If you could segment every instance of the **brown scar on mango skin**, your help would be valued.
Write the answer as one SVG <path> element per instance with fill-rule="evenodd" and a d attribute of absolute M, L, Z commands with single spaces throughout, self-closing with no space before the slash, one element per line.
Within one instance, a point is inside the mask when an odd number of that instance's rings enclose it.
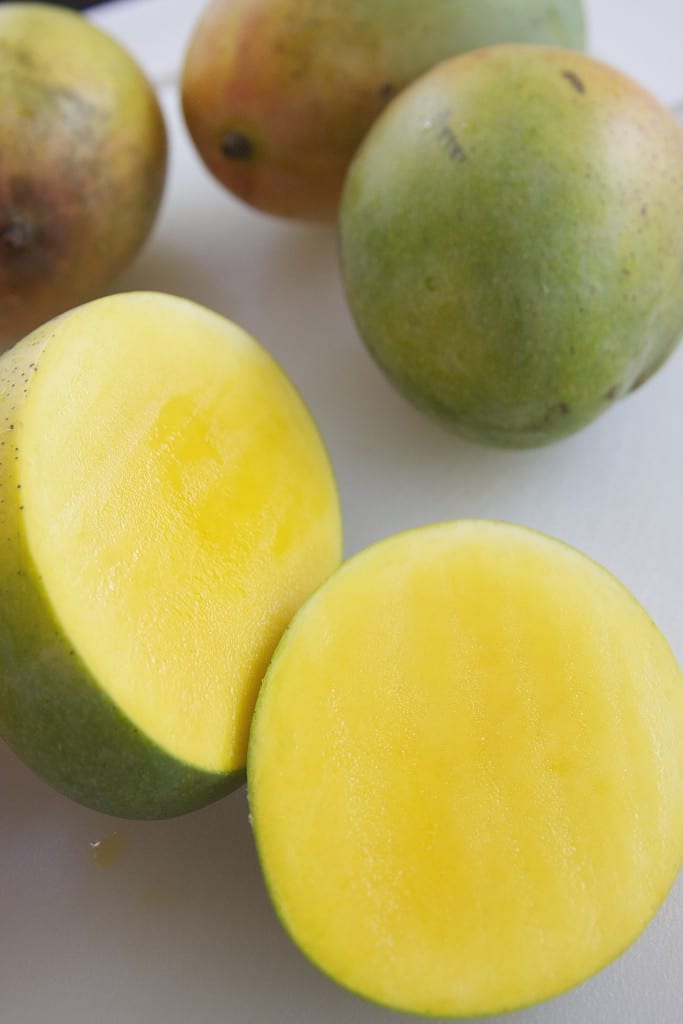
<path fill-rule="evenodd" d="M 572 70 L 566 70 L 562 72 L 563 76 L 573 87 L 579 94 L 584 94 L 586 90 L 585 85 L 581 78 Z"/>

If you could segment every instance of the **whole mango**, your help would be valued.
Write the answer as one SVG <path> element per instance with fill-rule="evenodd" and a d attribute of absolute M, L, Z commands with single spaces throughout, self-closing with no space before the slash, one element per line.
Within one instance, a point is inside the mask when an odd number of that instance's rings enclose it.
<path fill-rule="evenodd" d="M 166 131 L 156 95 L 141 69 L 121 45 L 79 14 L 41 3 L 7 3 L 0 7 L 0 349 L 7 347 L 45 320 L 100 293 L 134 255 L 151 230 L 162 195 L 166 168 Z"/>
<path fill-rule="evenodd" d="M 654 97 L 618 70 L 578 53 L 556 48 L 513 45 L 483 49 L 442 63 L 408 88 L 372 126 L 347 177 L 340 216 L 341 256 L 347 296 L 362 339 L 385 373 L 414 403 L 439 415 L 463 435 L 499 446 L 526 447 L 553 441 L 582 427 L 648 378 L 663 363 L 683 333 L 683 127 Z"/>
<path fill-rule="evenodd" d="M 418 75 L 449 56 L 489 44 L 516 41 L 582 47 L 586 38 L 582 0 L 298 0 L 211 0 L 198 21 L 185 57 L 182 85 L 182 101 L 188 129 L 204 162 L 216 178 L 243 201 L 272 214 L 312 220 L 332 220 L 336 216 L 341 188 L 349 162 L 370 125 L 391 98 Z"/>

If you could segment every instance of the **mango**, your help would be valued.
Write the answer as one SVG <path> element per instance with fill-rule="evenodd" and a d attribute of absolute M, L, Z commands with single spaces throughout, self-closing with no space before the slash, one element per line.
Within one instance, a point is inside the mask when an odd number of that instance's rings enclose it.
<path fill-rule="evenodd" d="M 415 404 L 434 413 L 464 437 L 500 446 L 523 447 L 553 442 L 583 427 L 650 377 L 665 361 L 683 333 L 683 126 L 653 96 L 617 69 L 578 53 L 557 48 L 510 45 L 483 49 L 440 64 L 406 89 L 375 122 L 355 158 L 346 182 L 340 218 L 341 257 L 346 293 L 361 338 L 388 378 Z"/>
<path fill-rule="evenodd" d="M 0 157 L 0 351 L 54 315 L 101 293 L 131 260 L 147 237 L 158 211 L 166 175 L 166 131 L 156 95 L 141 69 L 121 45 L 79 14 L 41 3 L 4 3 L 0 5 L 0 133 L 3 141 Z"/>
<path fill-rule="evenodd" d="M 362 997 L 408 1013 L 437 1017 L 470 1017 L 502 1012 L 549 998 L 579 983 L 619 955 L 641 932 L 669 891 L 683 860 L 683 675 L 665 639 L 636 599 L 606 569 L 554 538 L 512 524 L 461 520 L 420 528 L 386 539 L 350 559 L 304 604 L 277 648 L 256 703 L 248 754 L 248 793 L 258 853 L 273 903 L 291 937 L 323 972 Z"/>
<path fill-rule="evenodd" d="M 299 605 L 341 561 L 341 526 L 337 491 L 327 453 L 312 418 L 290 381 L 261 345 L 230 321 L 184 299 L 153 293 L 130 293 L 97 299 L 42 326 L 0 357 L 0 733 L 27 765 L 60 792 L 89 807 L 125 818 L 163 818 L 185 813 L 221 797 L 243 783 L 249 725 L 258 688 L 275 645 Z"/>
<path fill-rule="evenodd" d="M 364 134 L 388 101 L 418 75 L 448 56 L 488 44 L 513 40 L 581 48 L 586 40 L 582 0 L 347 0 L 211 0 L 199 18 L 186 53 L 182 81 L 182 100 L 187 126 L 199 153 L 211 173 L 237 197 L 262 211 L 286 217 L 328 221 L 336 218 L 341 187 L 348 165 Z"/>

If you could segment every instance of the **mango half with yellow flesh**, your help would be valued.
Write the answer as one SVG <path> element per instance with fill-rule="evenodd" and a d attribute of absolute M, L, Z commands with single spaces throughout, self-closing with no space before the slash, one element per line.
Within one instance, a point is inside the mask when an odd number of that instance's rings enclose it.
<path fill-rule="evenodd" d="M 411 1013 L 453 1017 L 494 1013 L 547 999 L 578 983 L 616 957 L 637 937 L 664 899 L 683 860 L 683 676 L 666 641 L 636 599 L 602 567 L 557 540 L 511 524 L 463 520 L 414 530 L 377 544 L 348 561 L 304 604 L 277 649 L 257 701 L 249 746 L 248 783 L 254 829 L 265 878 L 284 925 L 307 956 L 336 981 L 370 1000 Z"/>
<path fill-rule="evenodd" d="M 100 294 L 136 254 L 150 232 L 157 213 L 165 182 L 167 145 L 164 121 L 154 90 L 137 63 L 118 42 L 77 13 L 40 3 L 1 3 L 0 8 L 0 246 L 0 349 L 6 348 L 51 317 Z"/>
<path fill-rule="evenodd" d="M 259 344 L 232 323 L 200 306 L 168 295 L 133 293 L 95 300 L 46 324 L 5 354 L 0 362 L 0 732 L 27 764 L 63 793 L 94 808 L 124 817 L 160 818 L 183 813 L 221 796 L 243 781 L 249 724 L 259 684 L 277 641 L 301 602 L 340 562 L 340 518 L 337 494 L 328 458 L 313 420 L 286 376 Z"/>
<path fill-rule="evenodd" d="M 519 41 L 581 48 L 586 40 L 582 0 L 212 0 L 205 8 L 195 27 L 184 61 L 182 97 L 186 123 L 200 155 L 212 174 L 239 198 L 267 213 L 311 220 L 334 220 L 346 169 L 366 130 L 392 97 L 425 70 L 449 56 L 492 43 Z"/>
<path fill-rule="evenodd" d="M 342 259 L 346 292 L 360 335 L 382 370 L 407 397 L 468 438 L 503 447 L 529 447 L 557 440 L 585 426 L 652 375 L 683 336 L 683 125 L 650 94 L 616 69 L 578 53 L 555 48 L 512 45 L 484 49 L 446 61 L 407 88 L 375 122 L 356 155 L 346 182 L 340 217 Z"/>

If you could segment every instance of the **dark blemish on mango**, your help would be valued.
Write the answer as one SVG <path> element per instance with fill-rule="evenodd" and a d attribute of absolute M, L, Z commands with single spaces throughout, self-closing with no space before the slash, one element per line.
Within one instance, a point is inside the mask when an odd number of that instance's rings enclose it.
<path fill-rule="evenodd" d="M 253 146 L 251 140 L 243 132 L 237 131 L 231 131 L 221 138 L 220 145 L 221 152 L 228 158 L 236 160 L 249 160 L 253 155 Z"/>
<path fill-rule="evenodd" d="M 378 99 L 383 103 L 388 102 L 395 94 L 397 90 L 395 85 L 389 82 L 386 82 L 381 85 L 377 91 Z"/>
<path fill-rule="evenodd" d="M 34 240 L 35 232 L 32 222 L 24 215 L 18 214 L 10 217 L 0 228 L 0 241 L 6 250 L 16 252 L 27 249 Z"/>
<path fill-rule="evenodd" d="M 652 370 L 648 368 L 640 373 L 633 382 L 628 390 L 629 394 L 634 392 L 645 384 L 649 380 L 652 375 Z"/>
<path fill-rule="evenodd" d="M 563 77 L 567 80 L 578 93 L 583 94 L 586 92 L 585 86 L 581 78 L 574 72 L 570 70 L 564 70 L 562 73 Z"/>
<path fill-rule="evenodd" d="M 603 396 L 604 401 L 614 401 L 618 396 L 618 390 L 617 386 L 612 386 Z"/>
<path fill-rule="evenodd" d="M 447 116 L 443 113 L 437 122 L 437 138 L 443 146 L 451 160 L 456 161 L 463 161 L 468 158 L 463 147 L 447 120 Z"/>

